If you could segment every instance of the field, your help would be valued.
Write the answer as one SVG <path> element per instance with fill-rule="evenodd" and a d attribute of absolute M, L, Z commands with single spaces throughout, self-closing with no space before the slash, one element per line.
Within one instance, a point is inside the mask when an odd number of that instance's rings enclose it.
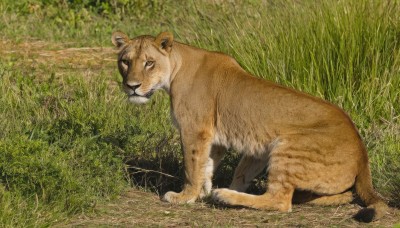
<path fill-rule="evenodd" d="M 146 106 L 136 106 L 128 103 L 120 88 L 121 79 L 116 66 L 116 51 L 112 47 L 110 39 L 112 31 L 121 30 L 132 36 L 147 34 L 156 35 L 162 31 L 172 31 L 177 40 L 202 48 L 224 52 L 236 58 L 243 68 L 257 76 L 321 97 L 340 106 L 350 115 L 360 132 L 369 152 L 374 186 L 392 207 L 388 215 L 369 226 L 400 227 L 400 89 L 400 1 L 330 1 L 326 0 L 310 1 L 211 1 L 133 0 L 97 1 L 93 0 L 75 1 L 4 0 L 0 3 L 0 227 L 95 226 L 263 226 L 364 226 L 351 218 L 361 207 L 356 204 L 334 207 L 323 207 L 296 205 L 293 213 L 285 214 L 238 208 L 226 208 L 209 200 L 191 205 L 170 205 L 159 201 L 158 197 L 168 190 L 180 190 L 183 178 L 183 165 L 178 132 L 170 124 L 168 96 L 163 92 L 158 92 Z M 214 186 L 223 187 L 228 185 L 240 155 L 234 151 L 224 159 L 214 178 Z M 260 194 L 265 184 L 265 175 L 261 175 L 248 190 Z"/>

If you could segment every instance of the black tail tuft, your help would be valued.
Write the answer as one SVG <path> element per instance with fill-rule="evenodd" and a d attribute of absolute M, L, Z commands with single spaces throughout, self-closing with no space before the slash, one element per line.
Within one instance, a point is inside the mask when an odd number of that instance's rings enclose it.
<path fill-rule="evenodd" d="M 374 219 L 376 215 L 376 210 L 373 208 L 362 208 L 357 214 L 353 216 L 354 219 L 360 222 L 368 223 L 374 220 Z"/>

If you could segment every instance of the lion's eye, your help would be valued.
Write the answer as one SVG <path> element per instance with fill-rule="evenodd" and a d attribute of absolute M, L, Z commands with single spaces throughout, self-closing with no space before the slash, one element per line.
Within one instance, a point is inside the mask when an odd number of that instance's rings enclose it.
<path fill-rule="evenodd" d="M 125 60 L 121 60 L 122 63 L 127 66 L 129 65 L 129 61 L 124 59 Z"/>
<path fill-rule="evenodd" d="M 145 66 L 146 67 L 152 67 L 154 65 L 154 61 L 146 61 Z"/>

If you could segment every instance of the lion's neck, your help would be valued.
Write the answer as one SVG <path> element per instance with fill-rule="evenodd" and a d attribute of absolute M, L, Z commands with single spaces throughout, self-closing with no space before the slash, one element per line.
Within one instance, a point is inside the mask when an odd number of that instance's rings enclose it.
<path fill-rule="evenodd" d="M 185 77 L 188 82 L 190 77 L 195 74 L 196 71 L 199 70 L 202 60 L 208 52 L 205 50 L 197 48 L 187 45 L 176 42 L 175 41 L 172 50 L 170 59 L 172 72 L 170 76 L 168 85 L 164 88 L 170 95 L 170 89 L 171 85 L 177 78 L 181 77 Z"/>
<path fill-rule="evenodd" d="M 171 85 L 179 71 L 180 71 L 182 64 L 182 57 L 180 53 L 177 49 L 179 49 L 179 47 L 175 47 L 178 45 L 174 45 L 174 47 L 171 52 L 170 62 L 172 71 L 171 72 L 171 76 L 170 74 L 169 80 L 164 87 L 164 89 L 169 95 L 170 93 L 170 89 Z"/>

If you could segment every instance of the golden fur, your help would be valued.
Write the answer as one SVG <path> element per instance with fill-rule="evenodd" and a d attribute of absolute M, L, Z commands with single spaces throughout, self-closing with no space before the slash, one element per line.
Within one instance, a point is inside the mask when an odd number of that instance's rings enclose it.
<path fill-rule="evenodd" d="M 212 192 L 213 197 L 217 200 L 230 205 L 240 205 L 255 208 L 277 210 L 285 212 L 291 211 L 293 194 L 299 190 L 312 192 L 315 196 L 307 200 L 303 197 L 303 201 L 323 205 L 349 203 L 352 199 L 351 188 L 355 185 L 356 192 L 373 213 L 366 220 L 376 219 L 384 215 L 388 207 L 373 189 L 366 149 L 354 125 L 348 116 L 338 107 L 321 99 L 306 94 L 253 76 L 243 70 L 233 58 L 221 53 L 211 52 L 175 42 L 171 33 L 167 32 L 161 33 L 157 37 L 141 36 L 131 39 L 121 32 L 114 32 L 112 38 L 113 44 L 119 49 L 118 62 L 119 71 L 123 77 L 123 88 L 133 103 L 145 103 L 155 90 L 162 88 L 169 94 L 171 103 L 171 114 L 175 124 L 180 131 L 184 154 L 185 174 L 185 185 L 180 193 L 168 192 L 164 195 L 163 200 L 173 203 L 182 203 L 193 202 L 211 192 L 213 171 L 219 164 L 227 148 L 232 148 L 244 154 L 235 172 L 230 189 L 217 189 Z M 252 179 L 266 167 L 268 171 L 268 184 L 266 193 L 258 196 L 244 193 Z"/>

